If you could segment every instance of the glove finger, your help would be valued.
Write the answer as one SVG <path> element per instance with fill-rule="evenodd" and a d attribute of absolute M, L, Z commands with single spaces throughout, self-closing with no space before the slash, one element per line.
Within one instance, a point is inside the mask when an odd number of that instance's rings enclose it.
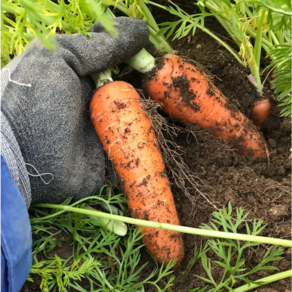
<path fill-rule="evenodd" d="M 98 23 L 92 27 L 91 37 L 79 34 L 60 36 L 56 37 L 60 47 L 58 50 L 67 63 L 79 76 L 83 76 L 94 73 L 100 72 L 113 67 L 127 60 L 137 53 L 146 45 L 149 35 L 148 25 L 143 21 L 137 18 L 120 17 L 114 20 L 118 23 L 115 28 L 118 32 L 118 37 L 116 38 L 112 36 Z"/>

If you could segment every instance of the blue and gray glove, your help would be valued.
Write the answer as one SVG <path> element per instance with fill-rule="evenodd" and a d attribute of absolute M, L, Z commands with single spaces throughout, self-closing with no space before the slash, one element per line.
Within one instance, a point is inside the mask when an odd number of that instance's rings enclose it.
<path fill-rule="evenodd" d="M 33 203 L 58 203 L 70 196 L 79 199 L 88 196 L 98 187 L 104 183 L 105 171 L 105 158 L 102 145 L 98 138 L 90 121 L 89 110 L 89 102 L 95 90 L 95 86 L 89 75 L 111 68 L 130 58 L 144 47 L 148 39 L 148 27 L 143 21 L 133 18 L 120 17 L 116 19 L 118 24 L 116 28 L 119 33 L 118 39 L 110 36 L 101 25 L 97 24 L 92 27 L 91 37 L 80 35 L 60 35 L 56 37 L 59 45 L 56 51 L 49 51 L 37 40 L 19 57 L 10 62 L 2 71 L 1 130 L 1 141 L 2 153 L 10 170 L 11 174 L 24 198 L 27 208 Z"/>

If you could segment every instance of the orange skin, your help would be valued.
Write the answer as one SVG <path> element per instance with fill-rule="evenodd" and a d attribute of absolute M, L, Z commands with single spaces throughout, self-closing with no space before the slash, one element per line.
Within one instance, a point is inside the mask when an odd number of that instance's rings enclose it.
<path fill-rule="evenodd" d="M 94 95 L 90 105 L 90 110 L 92 122 L 98 135 L 122 182 L 127 199 L 131 217 L 152 221 L 174 224 L 179 226 L 179 222 L 169 182 L 166 175 L 164 163 L 158 147 L 158 144 L 152 124 L 146 113 L 141 106 L 140 97 L 134 88 L 128 83 L 121 81 L 115 81 L 105 85 L 98 89 Z M 171 259 L 177 259 L 176 267 L 178 267 L 184 256 L 184 251 L 182 235 L 177 232 L 160 229 L 145 227 L 142 233 L 144 234 L 143 241 L 150 252 L 160 263 L 168 264 Z"/>
<path fill-rule="evenodd" d="M 256 126 L 260 129 L 262 129 L 263 124 L 269 116 L 270 112 L 271 104 L 269 99 L 266 99 L 262 100 L 256 101 L 254 106 L 251 110 L 251 114 L 250 117 L 253 121 Z"/>
<path fill-rule="evenodd" d="M 164 56 L 162 68 L 157 70 L 154 77 L 147 81 L 146 89 L 147 95 L 156 101 L 162 104 L 162 110 L 172 117 L 185 123 L 195 123 L 204 129 L 212 129 L 214 136 L 223 138 L 242 155 L 248 157 L 252 156 L 257 157 L 266 157 L 266 144 L 263 138 L 251 121 L 238 110 L 234 105 L 229 103 L 227 99 L 208 79 L 200 70 L 191 64 L 186 62 L 178 56 L 170 54 Z"/>

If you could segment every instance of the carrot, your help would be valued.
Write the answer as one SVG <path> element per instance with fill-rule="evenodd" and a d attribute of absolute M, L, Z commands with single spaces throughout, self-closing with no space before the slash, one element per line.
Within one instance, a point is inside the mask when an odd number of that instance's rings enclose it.
<path fill-rule="evenodd" d="M 269 116 L 270 112 L 271 104 L 268 98 L 263 100 L 261 100 L 257 101 L 251 109 L 251 113 L 250 117 L 253 121 L 256 126 L 260 129 L 262 129 L 263 124 Z"/>
<path fill-rule="evenodd" d="M 125 82 L 119 81 L 114 81 L 99 88 L 94 95 L 90 105 L 91 118 L 96 131 L 122 182 L 127 200 L 131 217 L 153 221 L 179 225 L 179 221 L 176 210 L 174 201 L 171 190 L 169 181 L 166 175 L 165 168 L 153 127 L 151 122 L 141 105 L 139 95 L 131 85 Z M 184 248 L 181 234 L 177 232 L 146 227 L 142 232 L 144 234 L 143 241 L 150 252 L 161 263 L 167 264 L 172 258 L 177 260 L 176 268 L 184 256 Z"/>
<path fill-rule="evenodd" d="M 181 58 L 175 55 L 168 54 L 163 57 L 162 63 L 151 78 L 147 78 L 146 91 L 149 97 L 162 104 L 162 110 L 172 117 L 185 123 L 195 123 L 204 129 L 211 129 L 214 136 L 220 137 L 227 141 L 230 145 L 236 149 L 238 153 L 244 156 L 266 157 L 266 144 L 264 140 L 250 120 L 239 111 L 234 105 L 230 104 L 225 96 L 208 79 L 201 71 L 191 64 L 186 62 Z"/>

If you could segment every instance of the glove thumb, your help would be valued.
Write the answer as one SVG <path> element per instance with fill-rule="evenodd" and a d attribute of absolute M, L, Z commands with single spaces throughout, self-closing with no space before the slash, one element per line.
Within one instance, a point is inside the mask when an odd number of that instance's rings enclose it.
<path fill-rule="evenodd" d="M 80 76 L 84 76 L 102 71 L 114 67 L 130 58 L 140 51 L 146 44 L 149 36 L 148 25 L 143 21 L 137 18 L 119 17 L 114 20 L 118 23 L 115 27 L 118 33 L 118 37 L 111 36 L 103 27 L 100 23 L 94 24 L 91 30 L 91 37 L 80 34 L 68 35 L 60 36 L 56 37 L 59 44 L 58 52 L 72 69 Z"/>

